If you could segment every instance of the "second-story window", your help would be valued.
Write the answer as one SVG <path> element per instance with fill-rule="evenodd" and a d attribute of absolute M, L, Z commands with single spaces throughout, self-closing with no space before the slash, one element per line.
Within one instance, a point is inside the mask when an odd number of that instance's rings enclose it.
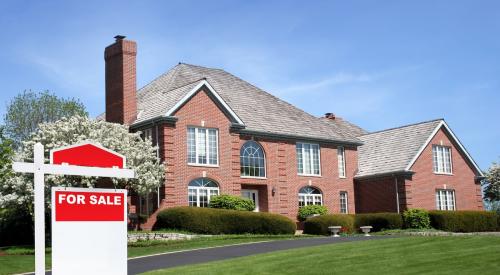
<path fill-rule="evenodd" d="M 187 143 L 188 159 L 188 164 L 207 165 L 218 165 L 218 132 L 216 129 L 204 128 L 192 127 L 188 127 Z"/>
<path fill-rule="evenodd" d="M 341 146 L 337 147 L 338 168 L 338 173 L 340 178 L 344 178 L 346 177 L 345 158 L 345 152 L 344 147 L 339 147 Z"/>
<path fill-rule="evenodd" d="M 439 173 L 450 174 L 452 173 L 451 150 L 451 147 L 442 146 L 438 145 L 434 145 L 432 146 L 433 152 L 433 168 L 435 173 Z"/>
<path fill-rule="evenodd" d="M 253 141 L 248 141 L 240 148 L 240 156 L 241 176 L 248 177 L 262 177 L 260 178 L 266 177 L 265 164 L 265 157 L 263 149 L 257 142 Z"/>
<path fill-rule="evenodd" d="M 296 143 L 297 162 L 298 174 L 301 175 L 321 175 L 320 166 L 320 148 L 318 144 L 302 143 Z"/>

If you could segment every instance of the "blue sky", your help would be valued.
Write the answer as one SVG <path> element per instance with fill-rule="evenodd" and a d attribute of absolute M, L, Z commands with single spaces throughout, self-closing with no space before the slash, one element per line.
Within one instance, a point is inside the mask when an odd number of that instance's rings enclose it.
<path fill-rule="evenodd" d="M 500 156 L 500 3 L 496 1 L 215 1 L 70 1 L 0 1 L 0 81 L 2 88 L 0 95 L 0 116 L 4 115 L 7 102 L 25 89 L 49 90 L 60 96 L 79 98 L 94 117 L 104 110 L 104 47 L 112 43 L 115 34 L 122 34 L 138 42 L 138 88 L 143 86 L 181 61 L 204 66 L 222 68 L 315 115 L 332 112 L 371 131 L 437 118 L 445 118 L 480 166 L 485 169 Z"/>

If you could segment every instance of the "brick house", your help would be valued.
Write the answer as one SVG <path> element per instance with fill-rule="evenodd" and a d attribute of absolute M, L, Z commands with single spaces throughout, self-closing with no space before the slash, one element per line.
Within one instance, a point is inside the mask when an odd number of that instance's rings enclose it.
<path fill-rule="evenodd" d="M 139 90 L 136 89 L 136 43 L 117 35 L 116 41 L 105 49 L 106 75 L 106 111 L 101 118 L 111 122 L 129 125 L 132 131 L 140 131 L 158 147 L 158 156 L 167 163 L 166 178 L 163 186 L 146 198 L 132 198 L 132 204 L 142 213 L 153 214 L 146 227 L 152 226 L 157 209 L 176 206 L 207 206 L 212 195 L 229 194 L 246 197 L 255 201 L 258 211 L 278 213 L 295 219 L 300 206 L 312 204 L 324 204 L 331 213 L 349 213 L 390 211 L 394 212 L 413 207 L 455 209 L 482 209 L 479 181 L 483 175 L 468 153 L 442 119 L 369 134 L 361 128 L 330 113 L 321 118 L 315 117 L 221 69 L 214 69 L 180 63 Z"/>

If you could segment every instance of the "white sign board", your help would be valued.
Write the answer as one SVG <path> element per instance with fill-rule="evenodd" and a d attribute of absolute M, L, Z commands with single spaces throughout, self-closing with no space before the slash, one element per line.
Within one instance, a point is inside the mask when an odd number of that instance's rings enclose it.
<path fill-rule="evenodd" d="M 116 274 L 122 275 L 127 274 L 127 191 L 122 189 L 97 189 L 52 187 L 52 274 L 56 275 L 103 274 L 111 275 Z"/>

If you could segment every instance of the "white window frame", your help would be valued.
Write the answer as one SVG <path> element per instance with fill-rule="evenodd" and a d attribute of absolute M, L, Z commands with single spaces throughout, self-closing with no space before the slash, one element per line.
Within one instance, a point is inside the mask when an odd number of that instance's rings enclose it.
<path fill-rule="evenodd" d="M 320 192 L 320 194 L 304 193 L 298 193 L 298 198 L 299 208 L 304 206 L 311 205 L 323 205 L 323 195 L 320 189 L 314 188 Z M 301 202 L 305 203 L 301 207 L 300 202 Z M 319 202 L 319 204 L 316 203 Z M 310 200 L 307 199 L 309 198 Z"/>
<path fill-rule="evenodd" d="M 452 175 L 453 171 L 452 156 L 452 151 L 450 146 L 436 145 L 432 145 L 433 170 L 434 174 L 439 174 Z M 445 168 L 446 160 L 445 162 L 446 156 L 446 152 L 445 154 L 446 149 L 449 153 L 449 162 L 450 172 L 446 171 L 446 166 Z"/>
<path fill-rule="evenodd" d="M 149 139 L 151 142 L 152 145 L 153 143 L 153 129 L 151 128 L 146 128 L 148 129 L 143 129 L 141 135 L 142 139 L 145 141 Z"/>
<path fill-rule="evenodd" d="M 315 143 L 302 142 L 298 142 L 297 141 L 296 146 L 297 148 L 297 145 L 301 144 L 302 162 L 302 168 L 303 172 L 302 173 L 298 170 L 298 166 L 296 163 L 297 169 L 297 174 L 301 176 L 310 176 L 321 177 L 321 148 L 319 144 Z M 310 169 L 313 173 L 314 169 L 313 146 L 317 146 L 318 150 L 318 174 L 310 173 L 311 174 L 304 173 L 305 167 L 305 159 L 304 155 L 305 151 L 304 145 L 306 144 L 310 145 L 310 156 L 309 160 L 310 164 Z M 296 152 L 297 164 L 299 160 L 299 159 L 297 154 Z"/>
<path fill-rule="evenodd" d="M 451 189 L 437 189 L 436 192 L 436 209 L 438 210 L 455 211 L 456 209 L 456 201 L 455 190 Z"/>
<path fill-rule="evenodd" d="M 219 157 L 220 153 L 219 150 L 219 146 L 218 129 L 214 128 L 209 128 L 192 126 L 188 126 L 187 131 L 186 139 L 187 145 L 187 159 L 188 165 L 196 166 L 200 166 L 219 167 Z M 206 159 L 206 163 L 199 163 L 199 151 L 198 140 L 199 130 L 205 130 L 205 137 Z M 209 130 L 215 130 L 216 142 L 216 147 L 217 155 L 216 164 L 210 164 L 210 158 L 209 135 Z M 195 158 L 196 162 L 190 162 L 189 159 L 189 129 L 194 129 L 195 153 Z"/>
<path fill-rule="evenodd" d="M 200 206 L 200 190 L 207 190 L 207 208 L 210 203 L 211 197 L 212 196 L 211 191 L 214 190 L 218 193 L 216 194 L 219 195 L 220 194 L 219 187 L 199 187 L 201 186 L 195 187 L 189 186 L 188 189 L 188 204 L 190 204 L 189 197 L 189 191 L 191 190 L 195 190 L 196 192 L 196 205 L 191 205 L 189 206 L 198 207 L 203 207 L 205 206 Z"/>
<path fill-rule="evenodd" d="M 346 178 L 346 165 L 345 152 L 345 148 L 342 146 L 338 146 L 337 148 L 337 152 L 338 170 L 339 178 Z"/>
<path fill-rule="evenodd" d="M 262 176 L 254 176 L 242 175 L 241 172 L 241 158 L 243 157 L 241 153 L 241 148 L 242 148 L 250 141 L 246 141 L 242 146 L 240 149 L 240 177 L 243 178 L 248 178 L 263 179 L 267 179 L 267 171 L 266 154 L 263 147 L 259 142 L 251 140 L 252 141 L 259 146 L 261 151 L 262 151 L 264 164 L 263 163 L 264 175 Z"/>
<path fill-rule="evenodd" d="M 348 192 L 346 191 L 340 191 L 339 196 L 339 203 L 340 205 L 339 210 L 341 214 L 347 214 L 349 213 L 348 206 Z M 343 205 L 345 209 L 345 211 L 343 211 L 343 210 Z M 344 206 L 343 204 L 343 199 L 344 200 Z M 345 196 L 344 198 L 342 197 Z"/>

